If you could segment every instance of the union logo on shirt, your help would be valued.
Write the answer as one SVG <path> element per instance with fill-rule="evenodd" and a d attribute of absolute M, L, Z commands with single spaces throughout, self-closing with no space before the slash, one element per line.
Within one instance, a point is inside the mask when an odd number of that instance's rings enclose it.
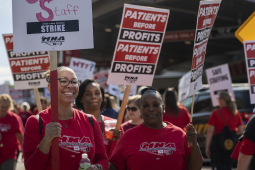
<path fill-rule="evenodd" d="M 158 142 L 154 142 L 148 143 L 149 142 L 144 142 L 140 144 L 140 150 L 138 151 L 145 151 L 152 154 L 162 156 L 166 155 L 170 155 L 174 152 L 172 151 L 176 151 L 176 148 L 175 143 Z"/>
<path fill-rule="evenodd" d="M 0 132 L 7 132 L 10 128 L 11 130 L 11 124 L 1 124 L 0 122 Z"/>
<path fill-rule="evenodd" d="M 83 136 L 82 138 L 78 137 L 69 136 L 63 135 L 63 136 L 59 138 L 59 146 L 64 149 L 75 153 L 80 153 L 89 152 L 91 147 L 93 147 L 91 141 L 89 137 L 87 137 Z"/>

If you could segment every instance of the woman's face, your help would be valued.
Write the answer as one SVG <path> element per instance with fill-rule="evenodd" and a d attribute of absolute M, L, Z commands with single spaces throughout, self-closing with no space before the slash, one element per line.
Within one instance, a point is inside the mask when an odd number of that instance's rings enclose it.
<path fill-rule="evenodd" d="M 218 99 L 220 108 L 223 107 L 227 106 L 225 100 L 220 98 Z"/>
<path fill-rule="evenodd" d="M 154 92 L 148 92 L 143 95 L 141 103 L 141 113 L 144 120 L 145 127 L 146 126 L 152 128 L 156 128 L 162 125 L 163 119 L 163 114 L 164 106 L 160 97 Z"/>
<path fill-rule="evenodd" d="M 91 110 L 96 110 L 100 111 L 100 107 L 102 102 L 102 95 L 98 84 L 96 83 L 90 83 L 92 84 L 88 84 L 86 88 L 82 98 L 80 102 L 83 104 L 84 110 L 85 112 L 89 112 Z"/>
<path fill-rule="evenodd" d="M 4 116 L 8 113 L 7 112 L 10 107 L 10 102 L 8 101 L 2 101 L 0 104 L 0 116 L 2 117 L 6 117 Z"/>
<path fill-rule="evenodd" d="M 129 116 L 129 118 L 133 120 L 137 120 L 141 119 L 140 114 L 140 110 L 134 103 L 130 103 L 127 107 L 127 113 Z"/>
<path fill-rule="evenodd" d="M 77 96 L 79 91 L 79 84 L 77 85 L 73 85 L 71 84 L 73 83 L 69 82 L 68 86 L 65 87 L 61 85 L 61 83 L 63 84 L 68 82 L 69 81 L 77 82 L 78 80 L 76 75 L 73 70 L 67 69 L 60 69 L 62 70 L 58 70 L 58 79 L 61 79 L 59 80 L 58 81 L 58 103 L 61 104 L 69 104 L 73 103 L 73 102 Z M 50 85 L 48 85 L 49 90 L 51 90 L 53 89 L 50 89 Z"/>

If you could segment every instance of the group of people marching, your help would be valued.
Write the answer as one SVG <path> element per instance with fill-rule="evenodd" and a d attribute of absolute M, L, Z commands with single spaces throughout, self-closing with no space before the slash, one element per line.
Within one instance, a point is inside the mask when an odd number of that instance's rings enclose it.
<path fill-rule="evenodd" d="M 94 79 L 87 79 L 82 82 L 78 80 L 74 70 L 63 66 L 58 68 L 58 89 L 50 89 L 50 69 L 45 74 L 49 91 L 58 90 L 58 122 L 51 122 L 51 108 L 45 105 L 40 113 L 29 117 L 25 123 L 21 120 L 22 115 L 19 116 L 11 111 L 12 105 L 12 99 L 6 94 L 0 95 L 0 170 L 10 170 L 15 169 L 18 147 L 20 143 L 24 158 L 24 162 L 26 170 L 50 170 L 52 166 L 52 150 L 51 143 L 54 138 L 59 137 L 59 155 L 60 169 L 64 170 L 79 169 L 79 164 L 82 154 L 86 152 L 91 162 L 91 166 L 86 170 L 124 170 L 128 169 L 137 170 L 146 169 L 197 170 L 201 169 L 203 160 L 197 140 L 197 135 L 195 129 L 190 123 L 190 115 L 186 108 L 177 102 L 177 98 L 175 90 L 171 88 L 167 89 L 163 96 L 153 88 L 144 88 L 139 95 L 129 97 L 126 109 L 128 117 L 128 120 L 121 125 L 121 130 L 116 130 L 112 129 L 112 138 L 107 136 L 106 127 L 105 123 L 117 116 L 112 110 L 108 116 L 104 113 L 106 102 L 104 89 Z M 214 161 L 219 158 L 226 162 L 217 164 L 217 169 L 228 169 L 231 165 L 230 156 L 221 154 L 214 145 L 214 152 L 211 152 L 210 145 L 214 141 L 214 137 L 221 132 L 227 121 L 232 132 L 238 127 L 238 132 L 242 134 L 242 122 L 234 104 L 228 93 L 222 93 L 219 98 L 220 105 L 220 109 L 213 111 L 209 120 L 209 126 L 207 134 L 206 147 L 206 155 L 212 157 Z M 238 167 L 241 170 L 246 170 L 255 151 L 255 138 L 252 132 L 254 125 L 253 117 L 247 127 L 243 135 L 242 142 L 237 150 L 241 152 Z M 23 122 L 25 126 L 23 138 Z M 75 109 L 73 106 L 73 101 L 75 101 Z M 30 110 L 26 104 L 25 109 Z"/>

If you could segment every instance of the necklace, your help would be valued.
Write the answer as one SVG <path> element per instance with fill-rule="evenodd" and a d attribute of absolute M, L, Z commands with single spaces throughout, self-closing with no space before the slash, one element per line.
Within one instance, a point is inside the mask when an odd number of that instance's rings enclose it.
<path fill-rule="evenodd" d="M 65 124 L 65 126 L 63 127 L 68 128 L 68 125 L 67 124 L 70 119 L 68 119 L 68 121 L 66 123 L 63 121 L 59 119 L 59 120 Z"/>

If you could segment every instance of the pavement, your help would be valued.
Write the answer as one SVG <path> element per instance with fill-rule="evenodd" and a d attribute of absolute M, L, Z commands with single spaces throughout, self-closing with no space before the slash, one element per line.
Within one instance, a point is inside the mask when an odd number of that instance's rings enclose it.
<path fill-rule="evenodd" d="M 21 159 L 22 158 L 21 153 L 18 159 L 16 170 L 25 170 L 24 164 Z M 211 167 L 203 167 L 202 170 L 211 170 Z M 236 170 L 234 167 L 233 170 Z"/>

